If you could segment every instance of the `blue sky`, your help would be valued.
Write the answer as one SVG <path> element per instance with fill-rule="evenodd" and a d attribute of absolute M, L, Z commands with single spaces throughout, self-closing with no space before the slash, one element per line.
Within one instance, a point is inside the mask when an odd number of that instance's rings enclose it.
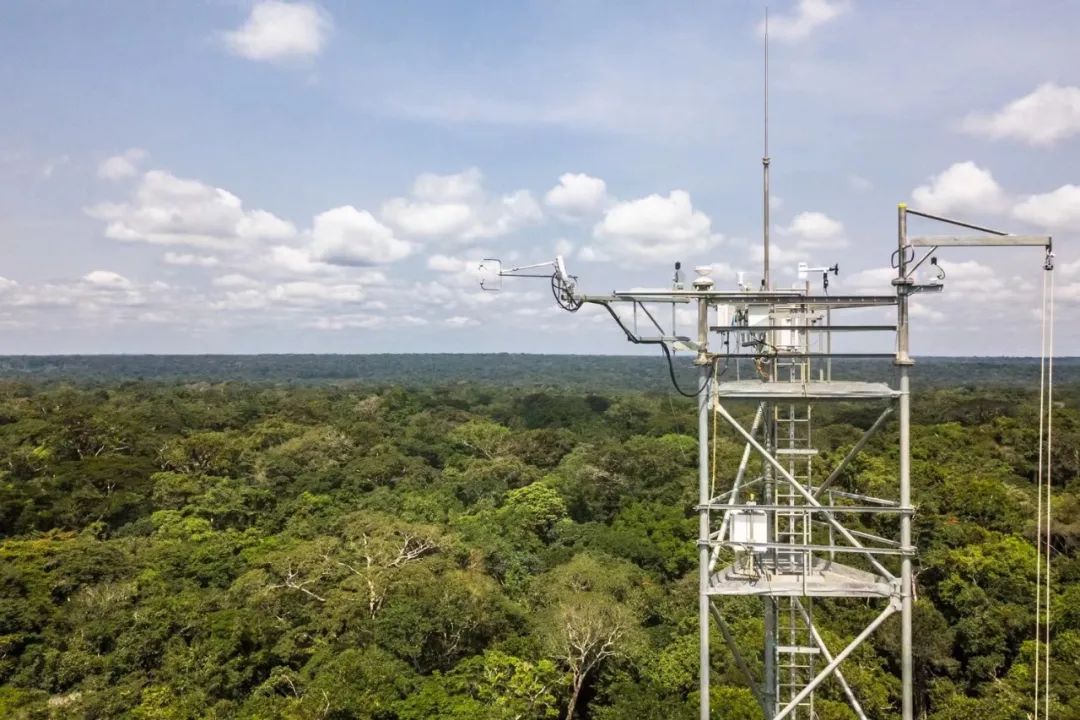
<path fill-rule="evenodd" d="M 665 284 L 673 261 L 713 265 L 720 286 L 730 286 L 738 270 L 759 273 L 762 3 L 523 2 L 519 3 L 61 2 L 5 3 L 0 16 L 0 238 L 0 353 L 501 351 L 614 353 L 632 351 L 600 313 L 559 314 L 544 286 L 520 281 L 496 296 L 479 292 L 475 259 L 491 254 L 513 262 L 540 262 L 562 252 L 587 291 Z M 1079 5 L 1069 2 L 873 3 L 854 0 L 800 0 L 771 3 L 773 212 L 778 284 L 792 282 L 797 261 L 842 265 L 833 289 L 887 291 L 897 201 L 1022 232 L 1049 232 L 1056 237 L 1057 352 L 1080 355 L 1080 325 L 1069 320 L 1080 301 L 1080 169 Z M 941 252 L 946 293 L 917 303 L 916 354 L 1037 354 L 1041 258 L 1036 251 Z"/>

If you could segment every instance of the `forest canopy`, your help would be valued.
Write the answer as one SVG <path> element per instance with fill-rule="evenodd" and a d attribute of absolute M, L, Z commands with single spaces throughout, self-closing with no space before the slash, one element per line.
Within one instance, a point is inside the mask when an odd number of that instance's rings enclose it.
<path fill-rule="evenodd" d="M 696 717 L 696 417 L 691 402 L 668 391 L 576 390 L 453 382 L 412 388 L 367 382 L 305 384 L 240 380 L 36 379 L 0 382 L 0 718 L 325 718 L 378 720 L 564 718 L 659 720 Z M 1021 720 L 1030 712 L 1035 599 L 1035 503 L 1037 395 L 1017 384 L 926 390 L 915 397 L 913 474 L 917 510 L 916 701 L 921 718 Z M 1080 438 L 1079 387 L 1062 388 L 1055 410 L 1052 661 L 1052 717 L 1080 717 Z M 870 718 L 894 717 L 898 706 L 897 626 L 891 620 L 852 656 L 844 671 Z M 817 441 L 824 465 L 842 458 L 873 418 L 857 405 L 815 408 Z M 719 635 L 713 638 L 713 709 L 716 718 L 761 717 Z M 888 432 L 881 434 L 837 482 L 858 493 L 895 486 L 897 452 Z M 866 603 L 838 601 L 815 606 L 830 646 L 850 641 L 876 610 Z M 728 621 L 743 647 L 761 648 L 760 600 L 728 604 Z M 816 709 L 822 720 L 852 718 L 837 687 L 826 683 Z M 729 436 L 718 441 L 718 457 L 736 460 L 742 446 Z"/>

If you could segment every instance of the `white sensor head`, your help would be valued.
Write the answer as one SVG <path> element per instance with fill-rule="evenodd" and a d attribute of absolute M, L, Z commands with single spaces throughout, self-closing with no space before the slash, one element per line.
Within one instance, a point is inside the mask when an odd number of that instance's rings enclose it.
<path fill-rule="evenodd" d="M 712 288 L 714 284 L 714 282 L 710 276 L 713 271 L 713 267 L 710 265 L 705 265 L 701 266 L 695 266 L 695 272 L 699 275 L 693 282 L 694 288 L 702 290 Z"/>
<path fill-rule="evenodd" d="M 565 281 L 563 282 L 569 281 L 569 277 L 567 273 L 563 256 L 558 255 L 555 260 L 556 273 L 560 280 Z"/>

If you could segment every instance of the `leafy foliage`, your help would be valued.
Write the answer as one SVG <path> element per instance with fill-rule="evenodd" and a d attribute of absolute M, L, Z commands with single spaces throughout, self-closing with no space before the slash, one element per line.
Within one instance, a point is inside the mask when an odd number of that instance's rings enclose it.
<path fill-rule="evenodd" d="M 618 391 L 587 395 L 542 388 L 554 359 L 535 359 L 528 389 L 452 384 L 457 359 L 409 359 L 409 369 L 428 361 L 417 385 L 437 378 L 439 387 L 106 380 L 103 360 L 8 358 L 11 372 L 82 373 L 88 383 L 8 382 L 0 386 L 0 712 L 4 718 L 291 719 L 601 720 L 697 717 L 695 409 L 689 401 L 666 394 Z M 932 720 L 976 717 L 1009 720 L 1030 715 L 1034 623 L 1035 401 L 1024 387 L 942 389 L 916 395 L 913 459 L 917 512 L 916 694 L 921 716 Z M 1080 716 L 1080 418 L 1077 387 L 1069 387 L 1055 413 L 1052 710 L 1059 717 Z M 845 674 L 873 719 L 897 715 L 897 627 L 891 620 L 845 663 Z M 718 634 L 713 639 L 713 705 L 718 718 L 758 718 L 761 713 Z M 815 408 L 822 469 L 844 456 L 874 417 L 858 406 Z M 895 495 L 896 448 L 882 435 L 837 480 L 837 487 L 877 495 Z M 837 600 L 814 605 L 829 645 L 839 648 L 854 636 L 875 610 Z M 748 597 L 725 605 L 728 625 L 760 673 L 761 602 Z M 327 377 L 327 366 L 299 356 L 272 371 L 263 359 L 211 359 L 225 375 Z M 581 358 L 571 377 L 597 375 L 609 389 L 625 367 Z M 851 718 L 838 688 L 826 683 L 817 706 L 820 718 Z M 193 376 L 193 364 L 144 359 L 147 377 Z M 743 449 L 731 436 L 716 440 L 723 484 Z M 375 372 L 367 362 L 329 370 L 367 377 Z M 524 360 L 509 355 L 502 369 L 518 372 Z"/>

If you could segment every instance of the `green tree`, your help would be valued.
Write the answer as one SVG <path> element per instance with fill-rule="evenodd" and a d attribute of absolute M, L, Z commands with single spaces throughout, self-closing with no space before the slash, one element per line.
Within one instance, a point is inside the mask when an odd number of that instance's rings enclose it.
<path fill-rule="evenodd" d="M 425 681 L 419 690 L 396 707 L 398 717 L 403 720 L 552 720 L 559 716 L 556 693 L 566 680 L 551 661 L 543 660 L 535 663 L 498 651 L 490 650 L 462 662 L 445 676 L 437 672 Z"/>
<path fill-rule="evenodd" d="M 634 645 L 641 642 L 639 602 L 642 598 L 638 571 L 626 563 L 581 553 L 537 580 L 537 591 L 542 607 L 539 629 L 541 642 L 549 655 L 570 672 L 570 695 L 566 707 L 566 719 L 572 720 L 584 686 L 607 661 L 628 655 Z"/>
<path fill-rule="evenodd" d="M 497 423 L 485 420 L 471 420 L 454 428 L 450 433 L 450 438 L 473 454 L 490 460 L 500 455 L 508 449 L 510 442 L 510 430 Z"/>

